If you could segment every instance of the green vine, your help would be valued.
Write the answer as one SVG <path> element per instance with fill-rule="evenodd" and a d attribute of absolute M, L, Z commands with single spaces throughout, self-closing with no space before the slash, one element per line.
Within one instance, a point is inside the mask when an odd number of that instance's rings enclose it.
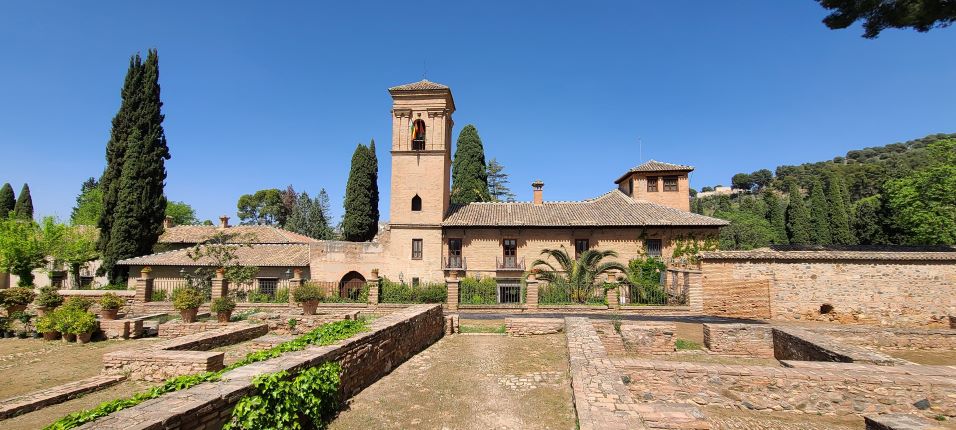
<path fill-rule="evenodd" d="M 204 382 L 218 381 L 227 372 L 243 366 L 277 357 L 287 352 L 298 351 L 312 345 L 325 346 L 350 337 L 367 330 L 369 324 L 364 320 L 344 320 L 325 324 L 299 337 L 268 349 L 247 354 L 245 358 L 217 372 L 206 372 L 176 377 L 167 380 L 161 385 L 136 394 L 128 398 L 104 402 L 92 409 L 72 413 L 47 426 L 46 430 L 71 429 L 121 410 L 135 406 L 145 401 L 159 397 L 164 394 L 189 388 Z"/>
<path fill-rule="evenodd" d="M 288 372 L 284 371 L 257 376 L 252 384 L 256 394 L 244 396 L 232 411 L 232 419 L 222 428 L 227 429 L 296 429 L 320 427 L 338 410 L 338 391 L 340 384 L 340 364 L 333 362 L 329 362 L 317 367 L 310 368 L 291 378 Z"/>

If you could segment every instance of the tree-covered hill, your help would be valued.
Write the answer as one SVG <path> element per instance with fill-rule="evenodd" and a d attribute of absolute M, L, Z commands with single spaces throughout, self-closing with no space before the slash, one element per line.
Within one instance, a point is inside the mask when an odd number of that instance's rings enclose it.
<path fill-rule="evenodd" d="M 890 244 L 956 244 L 956 134 L 935 134 L 911 141 L 850 151 L 829 161 L 777 167 L 774 176 L 767 180 L 767 169 L 734 175 L 733 186 L 745 192 L 731 195 L 713 195 L 692 199 L 692 211 L 727 219 L 732 223 L 721 232 L 721 248 L 726 249 L 750 249 L 774 244 L 823 245 Z"/>

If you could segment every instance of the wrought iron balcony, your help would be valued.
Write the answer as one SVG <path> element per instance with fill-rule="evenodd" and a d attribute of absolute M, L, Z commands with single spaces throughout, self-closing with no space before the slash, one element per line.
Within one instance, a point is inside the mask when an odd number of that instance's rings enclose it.
<path fill-rule="evenodd" d="M 466 259 L 462 256 L 450 256 L 442 258 L 442 264 L 443 270 L 466 270 L 467 266 Z"/>
<path fill-rule="evenodd" d="M 524 258 L 520 259 L 514 256 L 510 256 L 506 257 L 496 257 L 496 270 L 501 271 L 525 271 L 525 263 Z"/>

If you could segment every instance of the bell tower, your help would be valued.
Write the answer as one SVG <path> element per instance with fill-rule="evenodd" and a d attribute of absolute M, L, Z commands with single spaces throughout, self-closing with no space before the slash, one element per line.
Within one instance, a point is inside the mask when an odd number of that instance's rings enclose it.
<path fill-rule="evenodd" d="M 451 117 L 455 109 L 454 101 L 450 90 L 447 86 L 425 80 L 389 88 L 389 92 L 393 100 L 392 125 L 390 225 L 394 228 L 417 226 L 439 228 L 449 206 L 449 193 L 451 158 L 450 145 L 453 122 Z"/>

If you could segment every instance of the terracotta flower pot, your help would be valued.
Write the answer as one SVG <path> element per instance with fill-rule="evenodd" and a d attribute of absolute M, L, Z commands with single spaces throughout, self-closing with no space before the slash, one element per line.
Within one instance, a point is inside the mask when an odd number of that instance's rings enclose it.
<path fill-rule="evenodd" d="M 27 309 L 27 305 L 10 305 L 6 307 L 7 315 L 10 316 L 17 312 L 21 312 Z"/>
<path fill-rule="evenodd" d="M 187 323 L 191 323 L 196 322 L 196 318 L 198 313 L 198 308 L 182 310 L 181 309 L 180 313 L 182 320 Z"/>
<path fill-rule="evenodd" d="M 75 342 L 77 336 L 74 334 L 67 333 L 63 333 L 62 336 L 62 340 L 65 342 Z"/>
<path fill-rule="evenodd" d="M 118 309 L 101 309 L 100 312 L 101 319 L 106 320 L 113 320 L 117 319 Z"/>
<path fill-rule="evenodd" d="M 92 335 L 92 333 L 84 333 L 77 335 L 77 339 L 80 344 L 85 344 L 90 342 Z"/>
<path fill-rule="evenodd" d="M 319 302 L 317 301 L 308 301 L 302 303 L 303 315 L 315 315 L 317 307 Z"/>
<path fill-rule="evenodd" d="M 228 311 L 224 312 L 218 312 L 217 314 L 217 318 L 218 322 L 223 323 L 228 323 L 231 317 L 231 315 L 232 311 Z"/>
<path fill-rule="evenodd" d="M 55 331 L 51 331 L 53 332 L 46 332 L 42 333 L 43 339 L 49 341 L 58 340 L 56 339 L 60 338 L 60 333 Z"/>

